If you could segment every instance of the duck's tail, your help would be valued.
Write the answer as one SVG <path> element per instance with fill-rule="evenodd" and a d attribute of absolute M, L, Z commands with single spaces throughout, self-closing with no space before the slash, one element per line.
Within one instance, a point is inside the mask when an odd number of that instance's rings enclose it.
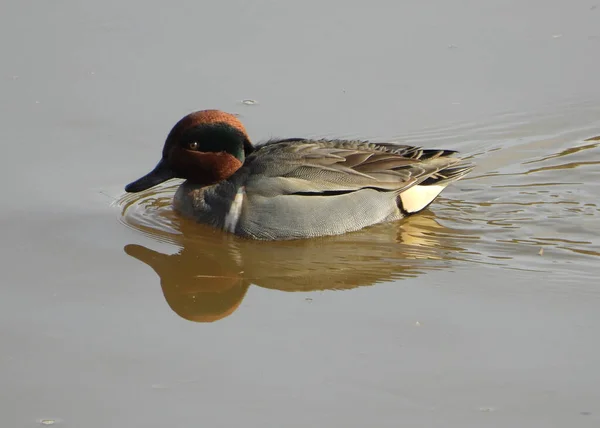
<path fill-rule="evenodd" d="M 446 186 L 468 174 L 474 167 L 474 165 L 470 163 L 464 162 L 460 162 L 458 163 L 443 169 L 430 176 L 418 185 L 424 186 L 433 185 L 442 185 Z"/>
<path fill-rule="evenodd" d="M 421 211 L 431 204 L 437 197 L 447 186 L 463 177 L 467 174 L 474 168 L 473 164 L 455 158 L 453 159 L 447 159 L 449 164 L 428 176 L 424 180 L 404 191 L 398 195 L 398 206 L 403 214 L 407 215 Z M 428 150 L 421 154 L 420 159 L 424 160 L 428 159 L 440 159 L 448 157 L 457 152 L 447 150 L 443 151 Z"/>

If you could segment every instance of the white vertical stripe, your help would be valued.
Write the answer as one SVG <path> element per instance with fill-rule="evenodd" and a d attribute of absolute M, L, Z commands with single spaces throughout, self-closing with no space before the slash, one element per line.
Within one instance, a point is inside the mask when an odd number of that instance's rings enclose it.
<path fill-rule="evenodd" d="M 235 230 L 241 214 L 243 201 L 244 201 L 245 189 L 242 185 L 238 190 L 231 204 L 229 211 L 226 215 L 223 229 L 231 233 L 235 233 Z"/>

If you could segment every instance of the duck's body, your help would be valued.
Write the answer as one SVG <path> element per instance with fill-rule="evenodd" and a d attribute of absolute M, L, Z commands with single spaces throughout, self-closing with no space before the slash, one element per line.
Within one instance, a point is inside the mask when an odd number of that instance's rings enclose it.
<path fill-rule="evenodd" d="M 417 147 L 393 144 L 376 144 L 362 141 L 293 139 L 272 141 L 255 148 L 249 142 L 241 124 L 233 117 L 222 112 L 204 111 L 187 116 L 174 127 L 166 142 L 162 160 L 153 172 L 128 186 L 127 191 L 139 191 L 172 177 L 188 178 L 177 190 L 173 203 L 177 211 L 198 221 L 240 236 L 270 240 L 296 239 L 339 234 L 358 230 L 370 225 L 399 219 L 423 209 L 431 203 L 446 186 L 462 177 L 471 170 L 471 166 L 452 156 L 456 152 L 447 150 L 424 150 Z M 187 119 L 196 114 L 195 120 Z"/>

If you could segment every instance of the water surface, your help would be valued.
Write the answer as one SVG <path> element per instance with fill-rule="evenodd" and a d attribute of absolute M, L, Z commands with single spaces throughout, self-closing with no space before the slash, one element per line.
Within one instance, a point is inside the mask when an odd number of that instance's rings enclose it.
<path fill-rule="evenodd" d="M 28 427 L 49 419 L 59 426 L 366 427 L 599 426 L 598 362 L 600 245 L 599 180 L 600 109 L 598 12 L 594 2 L 536 1 L 528 2 L 270 2 L 101 2 L 8 2 L 0 15 L 0 46 L 4 52 L 0 78 L 2 200 L 0 254 L 3 276 L 0 310 L 0 412 L 3 426 Z M 358 137 L 461 150 L 478 165 L 472 175 L 450 187 L 428 210 L 403 222 L 380 225 L 340 237 L 280 243 L 248 242 L 180 219 L 169 206 L 176 182 L 136 195 L 123 195 L 122 187 L 157 163 L 164 137 L 180 116 L 200 108 L 220 108 L 239 115 L 255 141 L 281 136 Z"/>

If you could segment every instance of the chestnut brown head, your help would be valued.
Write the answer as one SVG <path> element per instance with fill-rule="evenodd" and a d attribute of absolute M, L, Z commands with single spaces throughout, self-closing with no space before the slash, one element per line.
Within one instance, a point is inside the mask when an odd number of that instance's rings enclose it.
<path fill-rule="evenodd" d="M 217 183 L 228 178 L 238 169 L 242 166 L 246 155 L 252 151 L 252 147 L 243 124 L 234 115 L 216 110 L 205 110 L 192 113 L 181 119 L 173 128 L 166 139 L 161 160 L 151 172 L 126 186 L 125 191 L 130 192 L 137 192 L 142 191 L 173 178 L 182 178 L 199 185 L 209 185 Z"/>

